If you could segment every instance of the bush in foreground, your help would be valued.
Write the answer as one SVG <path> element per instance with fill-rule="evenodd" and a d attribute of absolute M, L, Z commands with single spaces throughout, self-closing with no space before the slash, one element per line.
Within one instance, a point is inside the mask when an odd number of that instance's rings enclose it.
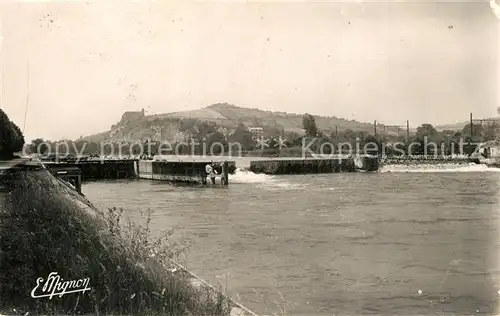
<path fill-rule="evenodd" d="M 45 170 L 32 171 L 17 171 L 9 181 L 11 193 L 0 193 L 0 310 L 12 314 L 13 308 L 22 313 L 90 314 L 179 315 L 229 315 L 229 305 L 224 296 L 208 298 L 214 293 L 202 293 L 191 285 L 188 276 L 167 269 L 170 260 L 180 248 L 168 243 L 169 231 L 154 243 L 149 240 L 149 216 L 145 226 L 135 226 L 130 223 L 124 231 L 120 220 L 121 211 L 111 208 L 107 215 L 99 212 L 85 199 L 81 197 Z M 32 299 L 30 295 L 38 277 L 46 278 L 54 270 L 65 280 L 90 279 L 91 292 L 71 294 L 61 297 Z"/>

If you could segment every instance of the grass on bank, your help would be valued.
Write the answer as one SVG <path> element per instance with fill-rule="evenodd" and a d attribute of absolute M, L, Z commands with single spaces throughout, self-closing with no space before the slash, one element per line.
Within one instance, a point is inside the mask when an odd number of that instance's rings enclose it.
<path fill-rule="evenodd" d="M 121 221 L 122 210 L 110 209 L 107 214 L 101 213 L 88 202 L 52 176 L 45 170 L 33 171 L 19 171 L 3 182 L 8 182 L 9 193 L 0 193 L 0 310 L 8 314 L 27 314 L 83 314 L 106 315 L 114 314 L 153 315 L 229 315 L 229 302 L 224 296 L 205 289 L 201 290 L 192 286 L 188 275 L 170 271 L 169 263 L 182 249 L 182 245 L 171 244 L 169 238 L 174 231 L 169 231 L 155 240 L 151 240 L 150 228 L 151 214 L 147 216 L 145 224 L 135 225 L 129 221 L 125 226 Z M 91 294 L 69 294 L 61 297 L 33 299 L 30 295 L 38 277 L 46 277 L 52 272 L 57 272 L 65 280 L 75 280 L 90 277 Z"/>

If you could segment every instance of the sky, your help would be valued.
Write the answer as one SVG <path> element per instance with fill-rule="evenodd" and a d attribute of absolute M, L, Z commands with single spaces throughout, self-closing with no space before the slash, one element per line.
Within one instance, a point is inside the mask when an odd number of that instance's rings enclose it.
<path fill-rule="evenodd" d="M 295 1 L 250 2 L 246 1 L 122 1 L 99 0 L 89 2 L 71 1 L 33 1 L 24 3 L 0 0 L 0 23 L 1 107 L 24 131 L 26 138 L 71 139 L 108 130 L 111 125 L 119 121 L 124 111 L 146 109 L 147 115 L 196 109 L 218 102 L 227 102 L 238 106 L 296 113 L 307 113 L 403 126 L 408 119 L 413 127 L 423 123 L 444 124 L 467 121 L 471 111 L 476 118 L 496 116 L 500 105 L 499 72 L 500 21 L 495 16 L 488 1 L 332 1 L 311 2 Z M 28 105 L 25 127 L 26 97 Z"/>

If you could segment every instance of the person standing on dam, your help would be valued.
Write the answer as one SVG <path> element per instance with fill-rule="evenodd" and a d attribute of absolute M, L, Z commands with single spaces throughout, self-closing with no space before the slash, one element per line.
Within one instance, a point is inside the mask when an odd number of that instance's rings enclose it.
<path fill-rule="evenodd" d="M 205 166 L 205 170 L 208 176 L 210 176 L 211 181 L 214 186 L 215 183 L 215 179 L 216 175 L 215 170 L 213 164 L 208 164 Z"/>

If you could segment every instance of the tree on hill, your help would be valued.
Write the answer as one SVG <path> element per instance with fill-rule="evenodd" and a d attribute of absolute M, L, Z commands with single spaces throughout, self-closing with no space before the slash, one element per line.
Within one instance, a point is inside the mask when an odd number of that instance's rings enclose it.
<path fill-rule="evenodd" d="M 417 128 L 416 135 L 420 137 L 428 136 L 429 137 L 435 136 L 437 133 L 437 131 L 432 124 L 428 124 L 427 123 L 423 124 Z"/>
<path fill-rule="evenodd" d="M 293 132 L 287 132 L 289 133 L 285 133 L 285 143 L 286 147 L 298 147 L 302 146 L 302 136 L 297 133 Z"/>
<path fill-rule="evenodd" d="M 33 139 L 30 145 L 30 151 L 33 153 L 40 154 L 42 155 L 48 152 L 49 148 L 46 141 L 41 138 Z"/>
<path fill-rule="evenodd" d="M 500 127 L 498 123 L 496 122 L 492 122 L 494 123 L 488 124 L 486 125 L 483 130 L 483 135 L 484 141 L 487 141 L 496 140 L 499 135 Z"/>
<path fill-rule="evenodd" d="M 189 118 L 190 119 L 181 119 L 180 122 L 179 130 L 182 132 L 189 130 L 194 128 L 198 122 L 198 120 Z"/>
<path fill-rule="evenodd" d="M 317 136 L 319 131 L 318 130 L 315 119 L 311 114 L 305 113 L 303 116 L 302 121 L 303 127 L 307 136 L 310 137 L 315 137 Z"/>
<path fill-rule="evenodd" d="M 472 135 L 476 137 L 482 135 L 483 131 L 483 126 L 480 124 L 472 124 L 473 128 L 472 129 Z M 463 129 L 462 130 L 463 135 L 471 136 L 471 125 L 470 123 L 466 125 L 465 125 Z"/>
<path fill-rule="evenodd" d="M 25 142 L 24 137 L 21 131 L 17 125 L 11 121 L 9 119 L 7 115 L 4 111 L 0 109 L 0 160 L 6 160 L 13 159 L 15 153 L 22 151 Z"/>
<path fill-rule="evenodd" d="M 209 135 L 214 133 L 217 132 L 217 127 L 216 123 L 212 122 L 202 121 L 198 121 L 193 128 L 195 132 L 194 136 L 199 139 L 202 139 L 209 136 Z"/>
<path fill-rule="evenodd" d="M 342 132 L 339 132 L 338 138 L 340 143 L 341 142 L 350 143 L 351 145 L 355 145 L 356 141 L 357 136 L 358 137 L 357 133 L 350 129 L 347 129 Z"/>
<path fill-rule="evenodd" d="M 217 131 L 217 132 L 210 134 L 207 138 L 207 143 L 208 149 L 207 147 L 208 152 L 203 154 L 223 154 L 227 148 L 227 143 L 224 135 L 221 133 Z"/>
<path fill-rule="evenodd" d="M 250 150 L 254 148 L 256 143 L 256 142 L 253 137 L 254 135 L 242 124 L 240 124 L 230 136 L 229 141 L 234 144 L 240 144 L 243 150 Z"/>
<path fill-rule="evenodd" d="M 365 149 L 377 152 L 381 150 L 381 147 L 382 145 L 379 139 L 377 139 L 374 135 L 368 134 L 363 140 L 363 146 L 367 146 L 367 148 Z"/>
<path fill-rule="evenodd" d="M 255 116 L 252 116 L 251 118 L 251 122 L 253 126 L 254 127 L 258 127 L 262 125 L 263 123 L 261 119 Z"/>

